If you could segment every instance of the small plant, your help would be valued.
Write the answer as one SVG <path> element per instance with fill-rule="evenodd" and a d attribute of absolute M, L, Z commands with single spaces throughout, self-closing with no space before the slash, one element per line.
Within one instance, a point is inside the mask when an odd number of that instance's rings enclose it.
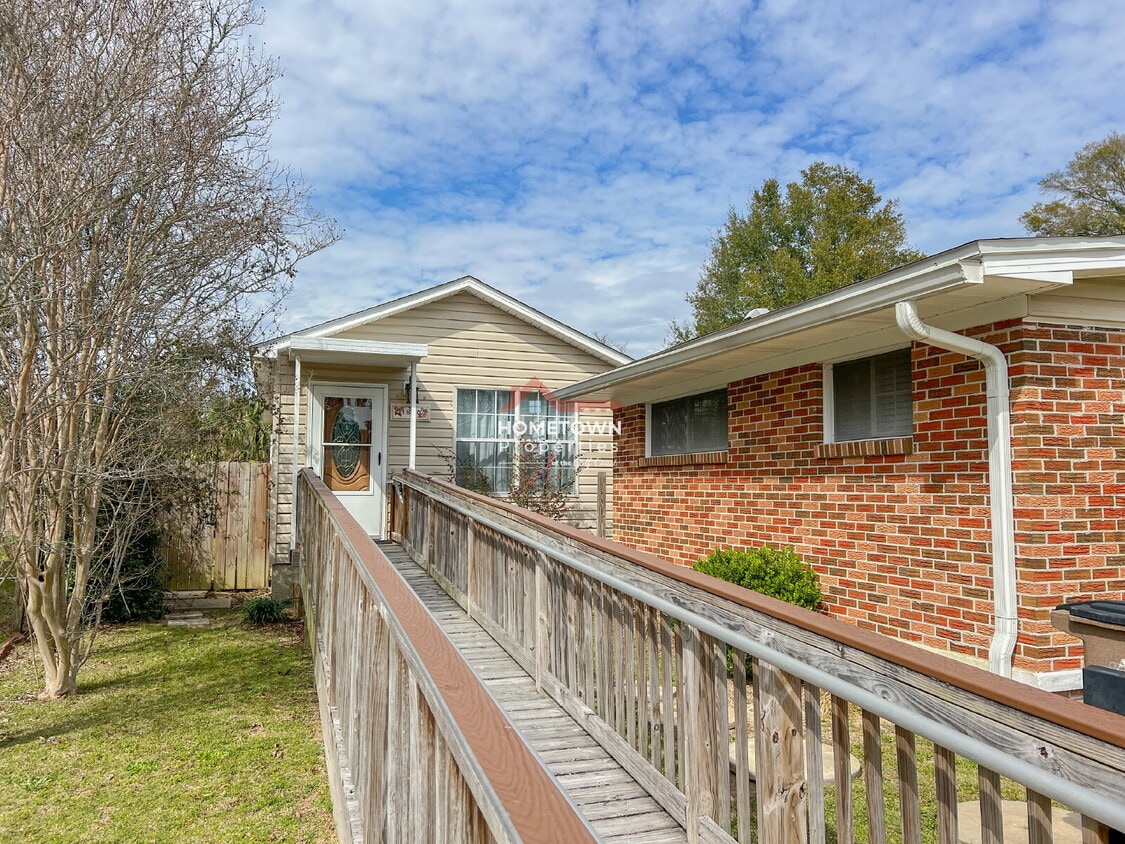
<path fill-rule="evenodd" d="M 493 486 L 488 475 L 475 458 L 470 453 L 465 453 L 459 456 L 451 449 L 438 446 L 436 449 L 441 459 L 446 463 L 450 479 L 458 486 L 485 495 L 493 495 Z"/>
<path fill-rule="evenodd" d="M 776 549 L 768 546 L 755 549 L 717 549 L 694 564 L 693 569 L 807 609 L 815 610 L 824 596 L 816 572 L 790 548 Z"/>
<path fill-rule="evenodd" d="M 550 444 L 527 439 L 516 442 L 516 456 L 512 466 L 508 500 L 515 504 L 556 520 L 562 519 L 571 505 L 571 490 L 574 486 L 575 472 L 561 457 L 560 453 Z"/>
<path fill-rule="evenodd" d="M 257 596 L 247 599 L 241 606 L 241 620 L 245 624 L 258 626 L 262 625 L 279 623 L 285 620 L 285 610 L 287 602 L 280 601 L 270 596 Z"/>

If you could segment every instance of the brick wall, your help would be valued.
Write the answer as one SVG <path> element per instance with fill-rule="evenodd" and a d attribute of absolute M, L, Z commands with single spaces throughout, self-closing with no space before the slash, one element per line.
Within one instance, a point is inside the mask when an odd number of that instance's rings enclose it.
<path fill-rule="evenodd" d="M 717 546 L 791 545 L 819 570 L 831 613 L 876 631 L 983 660 L 991 637 L 992 590 L 984 367 L 956 353 L 914 343 L 914 437 L 861 444 L 822 444 L 822 366 L 810 365 L 734 382 L 728 388 L 729 450 L 685 465 L 644 457 L 644 406 L 629 406 L 617 412 L 622 428 L 615 471 L 616 539 L 687 565 Z M 1048 624 L 1049 609 L 1065 599 L 1110 593 L 1119 599 L 1125 586 L 1121 492 L 1125 490 L 1122 374 L 1125 334 L 1035 326 L 1011 320 L 964 333 L 1003 347 L 1011 362 L 1021 631 L 1015 666 L 1041 672 L 1079 666 L 1080 648 Z"/>

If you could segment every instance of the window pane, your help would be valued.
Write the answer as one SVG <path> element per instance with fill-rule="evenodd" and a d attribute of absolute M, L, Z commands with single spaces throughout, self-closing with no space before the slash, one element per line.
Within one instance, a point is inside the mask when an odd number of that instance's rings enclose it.
<path fill-rule="evenodd" d="M 875 387 L 875 434 L 882 437 L 907 436 L 912 432 L 912 397 L 910 375 L 910 350 L 902 350 L 875 358 L 872 362 Z"/>
<path fill-rule="evenodd" d="M 833 365 L 832 369 L 835 427 L 833 440 L 842 442 L 866 439 L 908 436 L 912 433 L 912 390 L 909 348 L 889 353 Z"/>
<path fill-rule="evenodd" d="M 482 479 L 487 485 L 487 491 L 493 493 L 503 493 L 508 491 L 508 484 L 511 462 L 511 448 L 509 443 L 459 441 L 456 448 L 457 459 L 456 474 L 456 481 L 459 485 L 476 489 L 480 488 Z"/>
<path fill-rule="evenodd" d="M 322 441 L 326 443 L 370 443 L 372 435 L 372 410 L 370 398 L 346 397 L 329 397 L 324 400 L 324 419 L 322 435 Z"/>
<path fill-rule="evenodd" d="M 650 436 L 651 454 L 656 455 L 664 455 L 682 453 L 687 453 L 688 427 L 688 415 L 690 408 L 683 400 L 653 405 L 651 415 L 652 430 Z"/>
<path fill-rule="evenodd" d="M 728 446 L 728 422 L 726 389 L 656 404 L 651 407 L 651 418 L 650 447 L 652 455 L 684 454 L 726 450 Z"/>
<path fill-rule="evenodd" d="M 836 441 L 847 441 L 871 438 L 872 433 L 870 362 L 869 358 L 856 361 L 838 364 L 832 367 Z"/>

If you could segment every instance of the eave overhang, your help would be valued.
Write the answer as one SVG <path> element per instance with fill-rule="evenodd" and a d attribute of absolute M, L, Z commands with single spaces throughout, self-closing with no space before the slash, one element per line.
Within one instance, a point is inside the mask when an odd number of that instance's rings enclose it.
<path fill-rule="evenodd" d="M 428 353 L 428 346 L 424 344 L 321 338 L 312 338 L 292 336 L 274 348 L 275 356 L 286 356 L 292 359 L 300 358 L 302 362 L 343 365 L 358 365 L 389 368 L 400 367 L 422 360 Z"/>
<path fill-rule="evenodd" d="M 896 326 L 894 307 L 898 301 L 914 301 L 923 320 L 952 332 L 1002 319 L 1026 316 L 1029 295 L 1069 285 L 1077 278 L 1120 273 L 1125 269 L 1125 237 L 1101 238 L 1024 238 L 973 242 L 877 276 L 712 333 L 556 391 L 559 400 L 614 401 L 625 405 L 657 401 L 719 388 L 735 380 L 810 363 L 846 359 L 908 343 Z"/>

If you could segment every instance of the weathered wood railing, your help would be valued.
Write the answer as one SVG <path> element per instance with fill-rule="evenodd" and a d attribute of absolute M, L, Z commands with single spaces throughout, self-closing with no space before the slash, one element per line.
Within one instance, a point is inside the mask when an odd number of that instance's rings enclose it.
<path fill-rule="evenodd" d="M 1125 719 L 730 585 L 419 474 L 406 473 L 396 482 L 391 525 L 406 549 L 565 707 L 685 825 L 690 840 L 788 842 L 854 841 L 866 826 L 867 840 L 958 844 L 958 792 L 979 794 L 982 841 L 1003 841 L 1002 798 L 1016 791 L 1026 804 L 1030 843 L 1053 842 L 1062 805 L 1079 811 L 1085 844 L 1107 840 L 1107 824 L 1125 829 Z M 851 783 L 855 758 L 863 772 L 852 788 L 836 788 L 832 783 Z"/>
<path fill-rule="evenodd" d="M 314 473 L 301 473 L 298 498 L 298 536 L 302 558 L 302 589 L 310 638 L 315 650 L 315 666 L 337 826 L 342 841 L 539 842 L 598 840 L 416 597 L 382 553 Z"/>

